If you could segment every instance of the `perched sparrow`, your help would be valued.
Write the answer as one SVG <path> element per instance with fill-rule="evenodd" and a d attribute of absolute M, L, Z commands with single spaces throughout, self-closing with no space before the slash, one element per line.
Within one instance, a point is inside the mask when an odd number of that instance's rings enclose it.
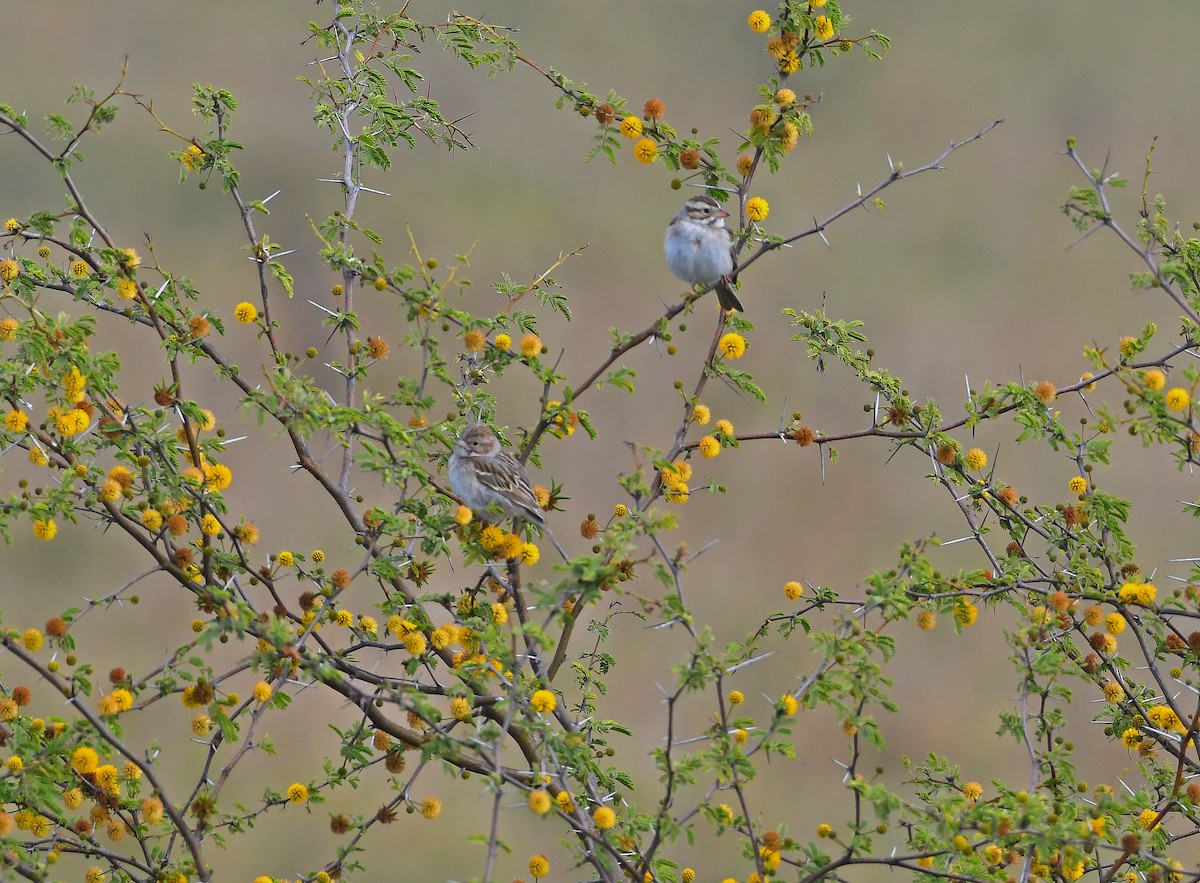
<path fill-rule="evenodd" d="M 667 264 L 674 275 L 690 284 L 706 286 L 719 281 L 716 292 L 722 310 L 744 310 L 733 291 L 729 277 L 734 268 L 733 237 L 725 225 L 727 214 L 714 199 L 704 194 L 690 197 L 667 226 L 664 242 Z"/>
<path fill-rule="evenodd" d="M 544 515 L 523 465 L 502 447 L 494 433 L 484 423 L 468 423 L 458 437 L 449 459 L 449 474 L 452 488 L 465 504 L 483 516 L 493 507 L 508 516 L 529 521 L 541 528 L 565 559 L 567 555 L 546 525 Z"/>

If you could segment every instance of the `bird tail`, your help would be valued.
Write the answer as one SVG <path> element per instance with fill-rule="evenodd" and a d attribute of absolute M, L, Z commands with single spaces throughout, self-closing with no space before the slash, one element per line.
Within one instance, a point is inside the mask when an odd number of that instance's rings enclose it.
<path fill-rule="evenodd" d="M 716 287 L 716 293 L 721 309 L 726 311 L 733 310 L 740 312 L 744 312 L 742 305 L 735 294 L 731 285 L 727 280 L 723 279 Z"/>

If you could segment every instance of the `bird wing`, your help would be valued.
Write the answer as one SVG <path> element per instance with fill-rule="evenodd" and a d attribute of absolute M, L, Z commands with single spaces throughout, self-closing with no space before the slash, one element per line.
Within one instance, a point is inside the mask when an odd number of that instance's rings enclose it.
<path fill-rule="evenodd" d="M 541 508 L 524 468 L 520 462 L 503 450 L 496 458 L 494 462 L 481 462 L 478 477 L 480 481 L 514 506 L 519 512 L 520 516 L 539 525 L 545 524 Z"/>

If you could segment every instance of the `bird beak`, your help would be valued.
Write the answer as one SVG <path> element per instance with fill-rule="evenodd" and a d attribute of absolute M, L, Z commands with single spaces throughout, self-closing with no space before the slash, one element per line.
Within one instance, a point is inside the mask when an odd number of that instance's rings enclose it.
<path fill-rule="evenodd" d="M 719 208 L 717 217 L 722 219 L 729 217 L 729 213 Z"/>

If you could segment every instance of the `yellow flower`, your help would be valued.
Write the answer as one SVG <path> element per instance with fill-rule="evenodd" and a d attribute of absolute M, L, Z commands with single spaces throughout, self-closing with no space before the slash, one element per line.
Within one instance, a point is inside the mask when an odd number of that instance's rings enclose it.
<path fill-rule="evenodd" d="M 116 688 L 110 695 L 116 703 L 117 707 L 120 712 L 128 711 L 133 706 L 134 698 L 132 694 L 128 689 L 122 688 Z"/>
<path fill-rule="evenodd" d="M 493 340 L 493 344 L 498 350 L 506 351 L 510 348 L 512 341 L 511 336 L 505 333 L 501 333 L 496 335 Z"/>
<path fill-rule="evenodd" d="M 1075 476 L 1070 479 L 1068 486 L 1069 492 L 1077 494 L 1083 493 L 1086 489 L 1086 480 L 1080 476 Z"/>
<path fill-rule="evenodd" d="M 740 705 L 744 700 L 744 696 L 742 692 L 738 690 L 734 690 L 729 693 L 728 699 L 731 706 Z"/>
<path fill-rule="evenodd" d="M 691 416 L 692 421 L 699 425 L 705 425 L 711 420 L 711 410 L 705 405 L 701 404 L 697 404 L 692 407 Z"/>
<path fill-rule="evenodd" d="M 650 164 L 654 162 L 657 156 L 658 149 L 656 144 L 651 138 L 643 138 L 638 140 L 634 147 L 634 156 L 637 161 L 644 164 Z"/>
<path fill-rule="evenodd" d="M 532 708 L 539 713 L 546 712 L 550 712 L 555 709 L 557 700 L 554 693 L 545 689 L 538 689 L 532 696 L 530 702 Z"/>
<path fill-rule="evenodd" d="M 760 9 L 752 12 L 748 18 L 747 23 L 751 30 L 757 33 L 761 33 L 767 31 L 771 24 L 771 19 L 769 14 L 765 11 Z"/>
<path fill-rule="evenodd" d="M 240 302 L 235 308 L 234 314 L 236 319 L 239 323 L 246 324 L 252 323 L 257 319 L 258 313 L 257 308 L 252 304 L 248 302 Z"/>
<path fill-rule="evenodd" d="M 454 521 L 461 526 L 465 526 L 466 524 L 470 523 L 473 518 L 473 512 L 469 507 L 460 504 L 456 509 L 454 515 Z"/>
<path fill-rule="evenodd" d="M 206 536 L 214 536 L 221 532 L 221 526 L 219 520 L 213 514 L 209 513 L 203 516 L 200 523 L 201 532 Z"/>
<path fill-rule="evenodd" d="M 616 814 L 610 807 L 603 806 L 596 809 L 592 817 L 595 824 L 598 830 L 607 830 L 615 826 Z"/>
<path fill-rule="evenodd" d="M 548 792 L 542 789 L 538 789 L 531 792 L 528 799 L 529 808 L 536 814 L 541 815 L 545 815 L 549 810 L 551 806 L 551 798 Z"/>
<path fill-rule="evenodd" d="M 1126 692 L 1120 683 L 1116 681 L 1110 681 L 1104 684 L 1103 689 L 1105 700 L 1112 705 L 1119 702 L 1126 697 Z"/>
<path fill-rule="evenodd" d="M 794 51 L 790 51 L 780 60 L 780 69 L 782 73 L 790 75 L 800 69 L 800 59 Z"/>
<path fill-rule="evenodd" d="M 86 775 L 95 772 L 99 765 L 99 757 L 97 753 L 93 748 L 86 746 L 82 746 L 74 750 L 71 762 L 73 768 L 82 775 Z"/>
<path fill-rule="evenodd" d="M 1123 731 L 1120 738 L 1123 745 L 1130 750 L 1136 749 L 1140 744 L 1142 740 L 1142 735 L 1139 729 L 1131 727 Z"/>
<path fill-rule="evenodd" d="M 745 208 L 746 214 L 752 221 L 759 222 L 765 220 L 769 213 L 769 204 L 764 198 L 755 196 L 747 200 Z"/>
<path fill-rule="evenodd" d="M 117 281 L 116 290 L 118 295 L 121 299 L 130 300 L 135 298 L 139 290 L 138 285 L 135 281 L 127 277 L 122 277 Z"/>
<path fill-rule="evenodd" d="M 253 686 L 252 690 L 252 694 L 258 703 L 264 703 L 271 699 L 274 691 L 271 684 L 264 681 L 260 681 Z"/>
<path fill-rule="evenodd" d="M 1149 709 L 1146 713 L 1146 719 L 1160 729 L 1184 732 L 1185 728 L 1177 715 L 1171 707 L 1166 705 L 1157 705 Z"/>
<path fill-rule="evenodd" d="M 540 559 L 540 551 L 536 545 L 532 543 L 522 543 L 521 546 L 519 556 L 523 564 L 530 566 L 535 565 Z"/>
<path fill-rule="evenodd" d="M 423 633 L 417 631 L 413 631 L 403 636 L 402 642 L 409 653 L 414 656 L 419 656 L 426 652 L 428 644 L 427 640 Z"/>
<path fill-rule="evenodd" d="M 359 628 L 365 633 L 372 635 L 377 635 L 378 629 L 378 624 L 375 618 L 368 615 L 362 615 L 359 620 Z"/>
<path fill-rule="evenodd" d="M 86 430 L 90 423 L 90 418 L 86 410 L 75 408 L 57 416 L 56 425 L 59 433 L 65 437 L 73 436 Z"/>
<path fill-rule="evenodd" d="M 1113 635 L 1118 635 L 1123 632 L 1127 624 L 1125 619 L 1121 613 L 1115 611 L 1108 614 L 1105 621 L 1105 627 L 1107 632 Z"/>
<path fill-rule="evenodd" d="M 425 798 L 422 802 L 420 809 L 421 815 L 425 818 L 430 820 L 435 819 L 439 816 L 442 810 L 442 802 L 436 797 L 431 796 Z"/>
<path fill-rule="evenodd" d="M 797 600 L 803 593 L 803 586 L 798 581 L 788 581 L 784 587 L 785 596 L 792 601 Z"/>
<path fill-rule="evenodd" d="M 82 278 L 88 275 L 90 267 L 84 260 L 75 260 L 71 266 L 71 274 L 76 278 Z"/>
<path fill-rule="evenodd" d="M 24 761 L 18 756 L 15 755 L 8 758 L 6 762 L 6 766 L 9 771 L 13 773 L 20 773 L 24 767 Z"/>
<path fill-rule="evenodd" d="M 628 507 L 623 504 L 616 504 L 613 508 L 613 517 L 620 518 L 626 517 L 629 513 Z"/>
<path fill-rule="evenodd" d="M 542 343 L 539 337 L 535 334 L 529 333 L 522 338 L 519 345 L 522 353 L 526 358 L 532 358 L 540 353 L 542 349 Z"/>
<path fill-rule="evenodd" d="M 131 248 L 117 249 L 117 257 L 123 268 L 127 270 L 137 269 L 141 262 L 141 258 L 137 254 L 135 250 Z"/>
<path fill-rule="evenodd" d="M 494 552 L 504 542 L 505 534 L 502 529 L 494 525 L 488 525 L 480 534 L 479 540 L 482 547 L 490 553 Z"/>
<path fill-rule="evenodd" d="M 712 435 L 703 437 L 698 444 L 701 455 L 706 458 L 715 458 L 720 452 L 720 442 Z"/>
<path fill-rule="evenodd" d="M 289 551 L 285 550 L 278 553 L 277 560 L 281 567 L 288 568 L 292 566 L 294 562 L 294 555 Z"/>
<path fill-rule="evenodd" d="M 746 177 L 753 168 L 753 158 L 748 155 L 740 155 L 736 161 L 736 167 L 738 172 L 742 177 Z"/>
<path fill-rule="evenodd" d="M 1161 390 L 1165 385 L 1166 380 L 1164 372 L 1156 368 L 1147 370 L 1143 376 L 1146 386 L 1153 391 Z"/>
<path fill-rule="evenodd" d="M 213 719 L 207 713 L 202 713 L 197 715 L 192 719 L 191 726 L 193 734 L 199 737 L 205 736 L 212 731 Z"/>
<path fill-rule="evenodd" d="M 17 409 L 7 412 L 4 420 L 6 429 L 12 432 L 24 432 L 28 424 L 28 415 L 22 410 Z"/>
<path fill-rule="evenodd" d="M 509 560 L 518 557 L 521 553 L 523 544 L 520 538 L 514 534 L 506 533 L 492 554 L 498 559 Z"/>
<path fill-rule="evenodd" d="M 140 806 L 143 817 L 146 822 L 152 825 L 158 824 L 164 818 L 165 810 L 162 800 L 157 797 L 152 796 L 144 799 Z"/>
<path fill-rule="evenodd" d="M 817 828 L 817 836 L 822 839 L 831 837 L 833 834 L 833 830 L 831 826 L 825 823 L 820 823 Z"/>
<path fill-rule="evenodd" d="M 960 599 L 956 604 L 953 612 L 955 620 L 962 626 L 966 627 L 972 625 L 977 620 L 978 614 L 978 608 L 971 602 L 965 599 Z"/>
<path fill-rule="evenodd" d="M 309 794 L 307 787 L 301 783 L 296 782 L 290 785 L 287 790 L 287 799 L 293 803 L 302 803 L 307 801 Z"/>
<path fill-rule="evenodd" d="M 230 485 L 232 481 L 232 473 L 230 468 L 223 464 L 206 464 L 203 469 L 206 485 L 210 490 L 221 491 L 227 489 Z"/>
<path fill-rule="evenodd" d="M 826 5 L 826 0 L 810 0 L 810 8 L 818 8 L 822 7 Z"/>
<path fill-rule="evenodd" d="M 795 92 L 788 88 L 781 88 L 775 94 L 774 99 L 777 105 L 781 107 L 787 107 L 794 103 L 797 97 Z"/>
<path fill-rule="evenodd" d="M 463 339 L 464 345 L 468 352 L 481 352 L 487 346 L 487 341 L 485 336 L 482 331 L 476 329 L 467 332 Z"/>
<path fill-rule="evenodd" d="M 797 700 L 791 694 L 784 694 L 779 700 L 781 712 L 787 716 L 791 716 L 796 713 L 798 706 Z"/>
<path fill-rule="evenodd" d="M 33 628 L 29 628 L 22 633 L 22 642 L 26 649 L 34 653 L 44 645 L 44 637 L 40 630 Z"/>
<path fill-rule="evenodd" d="M 642 122 L 636 117 L 631 115 L 624 118 L 620 125 L 620 130 L 623 136 L 630 140 L 635 140 L 641 137 L 642 133 Z"/>
<path fill-rule="evenodd" d="M 1156 810 L 1149 808 L 1139 814 L 1138 819 L 1140 826 L 1146 830 L 1153 830 L 1161 823 L 1155 821 L 1159 814 Z"/>
<path fill-rule="evenodd" d="M 0 340 L 14 340 L 20 324 L 17 320 L 11 317 L 4 317 L 0 322 Z"/>
<path fill-rule="evenodd" d="M 44 452 L 39 448 L 31 448 L 28 453 L 28 460 L 36 466 L 43 467 L 49 463 L 48 458 Z M 39 533 L 40 538 L 45 539 L 49 539 L 53 537 L 41 537 Z M 37 531 L 35 522 L 35 532 Z"/>
<path fill-rule="evenodd" d="M 1091 382 L 1082 388 L 1082 392 L 1093 392 L 1096 387 L 1096 382 Z M 1081 375 L 1080 381 L 1085 381 L 1090 380 L 1094 375 L 1088 371 Z"/>
<path fill-rule="evenodd" d="M 536 879 L 544 877 L 548 875 L 550 867 L 548 859 L 544 855 L 538 854 L 530 858 L 528 865 L 531 875 Z"/>
<path fill-rule="evenodd" d="M 987 455 L 981 448 L 971 448 L 967 453 L 965 457 L 965 461 L 968 468 L 972 470 L 979 470 L 984 468 L 987 463 Z"/>
<path fill-rule="evenodd" d="M 194 144 L 190 144 L 180 153 L 180 162 L 187 167 L 189 171 L 195 172 L 202 167 L 204 154 L 202 149 Z"/>
<path fill-rule="evenodd" d="M 834 28 L 830 20 L 827 16 L 821 15 L 815 19 L 815 31 L 818 38 L 822 40 L 828 40 L 832 38 L 834 34 Z"/>
<path fill-rule="evenodd" d="M 20 266 L 18 262 L 12 259 L 6 259 L 0 262 L 0 281 L 9 282 L 18 276 L 20 272 Z"/>
<path fill-rule="evenodd" d="M 1179 387 L 1175 387 L 1168 391 L 1165 398 L 1165 402 L 1167 407 L 1173 410 L 1182 411 L 1187 409 L 1190 404 L 1190 395 L 1187 390 Z"/>
<path fill-rule="evenodd" d="M 10 233 L 15 232 L 21 229 L 21 223 L 15 218 L 11 218 L 5 221 L 5 231 Z"/>
<path fill-rule="evenodd" d="M 449 706 L 451 714 L 457 719 L 465 721 L 471 719 L 471 707 L 470 702 L 464 697 L 458 696 L 451 699 Z"/>
<path fill-rule="evenodd" d="M 964 795 L 968 800 L 972 804 L 976 803 L 982 795 L 983 789 L 980 783 L 974 781 L 966 783 L 963 787 L 963 791 Z"/>
<path fill-rule="evenodd" d="M 718 351 L 728 359 L 739 359 L 744 355 L 746 348 L 746 343 L 744 338 L 739 334 L 735 332 L 729 332 L 722 337 L 718 344 Z"/>
<path fill-rule="evenodd" d="M 64 396 L 69 402 L 77 403 L 83 400 L 87 379 L 75 365 L 62 377 L 62 387 L 64 391 Z"/>

